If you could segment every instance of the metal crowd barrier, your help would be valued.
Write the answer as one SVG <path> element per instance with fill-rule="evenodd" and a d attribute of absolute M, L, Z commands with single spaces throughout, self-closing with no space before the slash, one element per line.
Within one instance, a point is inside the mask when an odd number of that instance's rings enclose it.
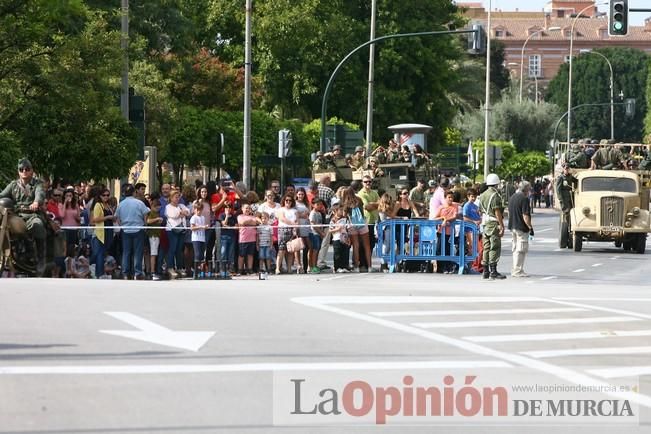
<path fill-rule="evenodd" d="M 479 230 L 477 225 L 460 220 L 455 220 L 451 226 L 451 233 L 444 244 L 442 241 L 444 237 L 438 232 L 443 220 L 408 219 L 410 220 L 390 219 L 379 223 L 377 227 L 377 239 L 376 252 L 377 256 L 385 261 L 390 272 L 394 272 L 397 265 L 404 261 L 447 261 L 456 263 L 458 267 L 458 274 L 463 274 L 467 265 L 475 260 L 478 255 L 478 242 Z M 467 228 L 472 235 L 471 251 L 467 255 L 465 249 L 465 234 Z"/>

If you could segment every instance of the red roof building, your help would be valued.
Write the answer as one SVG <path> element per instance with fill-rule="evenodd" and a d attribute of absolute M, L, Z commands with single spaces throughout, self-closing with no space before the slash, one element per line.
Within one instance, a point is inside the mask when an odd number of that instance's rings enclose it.
<path fill-rule="evenodd" d="M 499 10 L 492 11 L 490 35 L 493 40 L 497 40 L 505 45 L 505 65 L 510 72 L 513 79 L 519 80 L 522 58 L 525 83 L 536 80 L 542 90 L 556 74 L 563 63 L 569 60 L 570 39 L 574 22 L 573 52 L 576 57 L 581 50 L 608 47 L 626 47 L 639 49 L 651 54 L 651 17 L 646 19 L 644 26 L 629 26 L 628 36 L 608 36 L 608 18 L 606 14 L 599 13 L 594 0 L 552 0 L 541 11 L 515 11 L 503 12 Z M 486 27 L 487 13 L 481 3 L 471 3 L 457 2 L 457 6 L 461 8 L 473 24 L 478 23 Z"/>

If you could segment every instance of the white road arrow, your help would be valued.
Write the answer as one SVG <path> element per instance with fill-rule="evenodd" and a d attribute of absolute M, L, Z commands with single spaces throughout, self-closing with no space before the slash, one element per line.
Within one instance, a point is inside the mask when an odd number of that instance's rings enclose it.
<path fill-rule="evenodd" d="M 199 331 L 173 331 L 138 316 L 125 312 L 103 312 L 106 314 L 131 325 L 140 331 L 100 330 L 101 333 L 115 335 L 157 344 L 165 346 L 179 348 L 196 352 L 215 334 L 215 332 Z"/>

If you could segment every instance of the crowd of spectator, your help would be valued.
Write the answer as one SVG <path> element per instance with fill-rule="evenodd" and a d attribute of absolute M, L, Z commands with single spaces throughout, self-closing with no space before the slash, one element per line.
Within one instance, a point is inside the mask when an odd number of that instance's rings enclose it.
<path fill-rule="evenodd" d="M 158 192 L 147 194 L 145 184 L 123 184 L 118 200 L 106 186 L 84 184 L 51 187 L 46 184 L 48 210 L 64 229 L 57 235 L 54 277 L 147 279 L 228 277 L 261 272 L 284 274 L 318 273 L 328 270 L 338 273 L 384 271 L 385 266 L 373 268 L 372 260 L 377 237 L 377 224 L 388 219 L 430 218 L 443 220 L 442 237 L 459 236 L 449 230 L 456 219 L 479 223 L 475 202 L 479 185 L 455 183 L 444 177 L 439 180 L 419 180 L 413 188 L 399 187 L 394 194 L 373 189 L 373 179 L 369 176 L 333 190 L 329 176 L 325 175 L 319 182 L 313 181 L 305 188 L 287 185 L 282 193 L 280 181 L 272 180 L 261 201 L 255 191 L 247 191 L 244 184 L 230 181 L 199 183 L 181 188 L 165 183 Z M 440 264 L 439 272 L 455 272 L 453 264 Z M 327 261 L 329 248 L 334 253 L 332 262 Z"/>

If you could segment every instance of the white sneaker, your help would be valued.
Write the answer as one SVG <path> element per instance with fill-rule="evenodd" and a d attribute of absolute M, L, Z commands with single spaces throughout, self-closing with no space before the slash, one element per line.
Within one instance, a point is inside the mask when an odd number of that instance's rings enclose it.
<path fill-rule="evenodd" d="M 336 271 L 338 273 L 346 273 L 350 272 L 348 270 L 344 268 L 341 268 Z"/>

